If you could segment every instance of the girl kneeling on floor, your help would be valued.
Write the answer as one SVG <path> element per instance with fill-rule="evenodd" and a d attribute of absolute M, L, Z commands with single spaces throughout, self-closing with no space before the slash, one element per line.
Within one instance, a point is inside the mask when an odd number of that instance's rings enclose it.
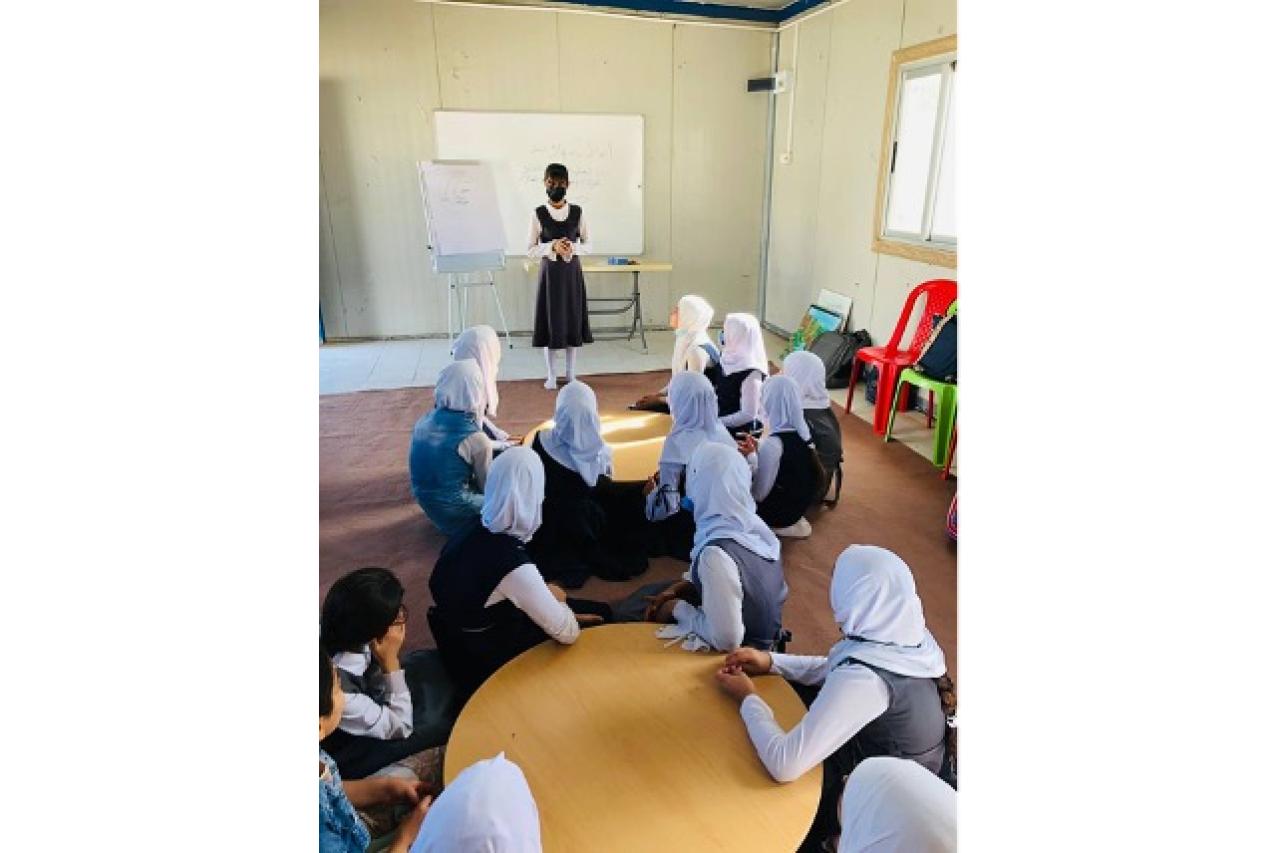
<path fill-rule="evenodd" d="M 710 648 L 726 650 L 744 645 L 760 649 L 772 649 L 781 635 L 781 612 L 789 590 L 783 575 L 779 541 L 756 514 L 750 492 L 750 475 L 742 456 L 726 445 L 705 441 L 694 453 L 688 466 L 687 497 L 696 525 L 691 567 L 683 579 L 655 598 L 648 617 L 656 621 L 676 623 L 659 631 L 659 637 L 685 637 L 684 649 L 695 650 Z"/>
<path fill-rule="evenodd" d="M 741 648 L 728 655 L 716 678 L 723 691 L 735 700 L 757 754 L 771 776 L 779 782 L 791 782 L 820 764 L 824 765 L 822 795 L 806 849 L 817 849 L 810 844 L 837 832 L 836 809 L 842 780 L 863 758 L 885 755 L 914 760 L 936 775 L 943 769 L 948 727 L 938 680 L 946 673 L 944 654 L 927 628 L 910 569 L 896 554 L 876 546 L 850 545 L 837 559 L 831 583 L 830 602 L 843 637 L 826 657 L 790 655 Z M 794 684 L 810 710 L 790 732 L 782 731 L 767 703 L 756 694 L 749 675 L 780 674 Z"/>
<path fill-rule="evenodd" d="M 409 454 L 409 464 L 412 492 L 423 511 L 437 528 L 448 537 L 471 525 L 479 515 L 482 504 L 485 480 L 493 455 L 492 443 L 480 427 L 483 419 L 484 395 L 483 378 L 478 364 L 472 358 L 450 363 L 441 373 L 434 391 L 435 409 L 420 419 L 414 427 Z"/>
<path fill-rule="evenodd" d="M 757 513 L 773 531 L 782 537 L 803 538 L 811 534 L 811 527 L 804 515 L 817 498 L 824 474 L 810 441 L 811 437 L 800 400 L 799 389 L 790 377 L 778 374 L 765 381 L 762 397 L 767 434 L 760 442 L 749 436 L 739 445 L 753 473 L 751 492 L 757 503 Z"/>
<path fill-rule="evenodd" d="M 707 378 L 700 373 L 684 372 L 674 376 L 668 389 L 668 399 L 672 416 L 672 426 L 661 451 L 658 473 L 645 485 L 646 503 L 646 516 L 653 525 L 653 532 L 661 541 L 663 553 L 678 559 L 688 559 L 693 543 L 695 525 L 692 514 L 680 506 L 687 487 L 687 467 L 694 452 L 705 442 L 714 442 L 733 449 L 737 445 L 717 416 L 715 392 Z"/>
<path fill-rule="evenodd" d="M 480 523 L 447 542 L 428 583 L 435 603 L 427 617 L 445 665 L 466 697 L 507 661 L 549 638 L 566 645 L 576 641 L 580 627 L 611 620 L 609 605 L 567 598 L 561 589 L 546 583 L 525 546 L 541 524 L 545 476 L 537 455 L 524 446 L 504 451 L 491 466 Z"/>
<path fill-rule="evenodd" d="M 603 439 L 595 394 L 586 384 L 574 380 L 560 390 L 556 402 L 553 428 L 537 433 L 531 446 L 543 463 L 546 477 L 543 523 L 528 546 L 545 576 L 571 589 L 579 587 L 593 574 L 607 580 L 625 580 L 644 572 L 648 565 L 643 483 L 616 483 L 610 478 L 613 470 L 612 452 Z"/>

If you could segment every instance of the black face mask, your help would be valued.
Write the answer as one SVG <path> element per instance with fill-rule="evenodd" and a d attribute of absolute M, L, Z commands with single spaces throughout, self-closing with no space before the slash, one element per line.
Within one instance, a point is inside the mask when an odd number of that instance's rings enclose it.
<path fill-rule="evenodd" d="M 563 200 L 567 192 L 567 188 L 563 186 L 553 186 L 547 188 L 547 194 L 551 201 L 558 203 Z"/>

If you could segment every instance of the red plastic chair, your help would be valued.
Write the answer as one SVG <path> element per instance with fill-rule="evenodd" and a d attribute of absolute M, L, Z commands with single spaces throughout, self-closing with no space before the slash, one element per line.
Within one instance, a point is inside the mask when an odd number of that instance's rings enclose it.
<path fill-rule="evenodd" d="M 912 366 L 918 359 L 923 346 L 932 331 L 932 317 L 944 314 L 957 297 L 958 287 L 955 280 L 939 279 L 927 281 L 913 288 L 907 298 L 894 331 L 888 343 L 882 347 L 864 347 L 857 351 L 851 370 L 850 383 L 845 408 L 846 413 L 850 412 L 854 390 L 859 374 L 860 362 L 876 366 L 879 373 L 873 423 L 875 433 L 883 435 L 886 430 L 900 368 Z M 916 302 L 921 293 L 926 295 L 925 309 L 908 346 L 901 349 L 902 338 Z"/>

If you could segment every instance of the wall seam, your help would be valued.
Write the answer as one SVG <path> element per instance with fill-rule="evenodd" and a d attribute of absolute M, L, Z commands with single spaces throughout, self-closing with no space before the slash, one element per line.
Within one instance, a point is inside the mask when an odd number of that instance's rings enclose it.
<path fill-rule="evenodd" d="M 339 300 L 341 328 L 341 334 L 337 337 L 345 337 L 347 330 L 347 322 L 345 302 L 342 283 L 341 268 L 337 254 L 337 246 L 333 226 L 333 217 L 327 197 L 327 184 L 323 162 L 323 155 L 319 159 L 322 203 L 326 214 L 330 243 L 330 252 L 332 259 Z M 326 337 L 335 337 L 327 334 Z"/>

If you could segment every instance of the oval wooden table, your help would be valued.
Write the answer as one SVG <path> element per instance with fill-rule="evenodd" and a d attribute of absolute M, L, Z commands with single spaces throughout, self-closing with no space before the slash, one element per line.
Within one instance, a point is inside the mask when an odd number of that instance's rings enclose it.
<path fill-rule="evenodd" d="M 594 851 L 751 851 L 793 853 L 804 838 L 818 806 L 822 766 L 789 784 L 775 783 L 759 761 L 734 702 L 720 691 L 713 677 L 724 655 L 688 652 L 655 637 L 653 622 L 601 626 L 584 630 L 575 644 L 565 647 L 548 640 L 505 665 L 478 690 L 464 708 L 452 732 L 445 756 L 445 784 L 474 762 L 503 752 L 524 771 L 539 810 L 543 847 L 548 853 Z M 796 724 L 806 711 L 800 699 L 782 677 L 768 676 L 753 680 L 785 730 Z"/>
<path fill-rule="evenodd" d="M 642 482 L 658 471 L 658 462 L 665 439 L 671 428 L 671 417 L 666 414 L 640 411 L 628 411 L 621 413 L 601 413 L 601 430 L 604 440 L 613 449 L 614 473 L 613 479 L 618 482 Z M 547 420 L 537 425 L 524 436 L 523 445 L 530 446 L 536 433 L 554 426 L 553 420 Z"/>

